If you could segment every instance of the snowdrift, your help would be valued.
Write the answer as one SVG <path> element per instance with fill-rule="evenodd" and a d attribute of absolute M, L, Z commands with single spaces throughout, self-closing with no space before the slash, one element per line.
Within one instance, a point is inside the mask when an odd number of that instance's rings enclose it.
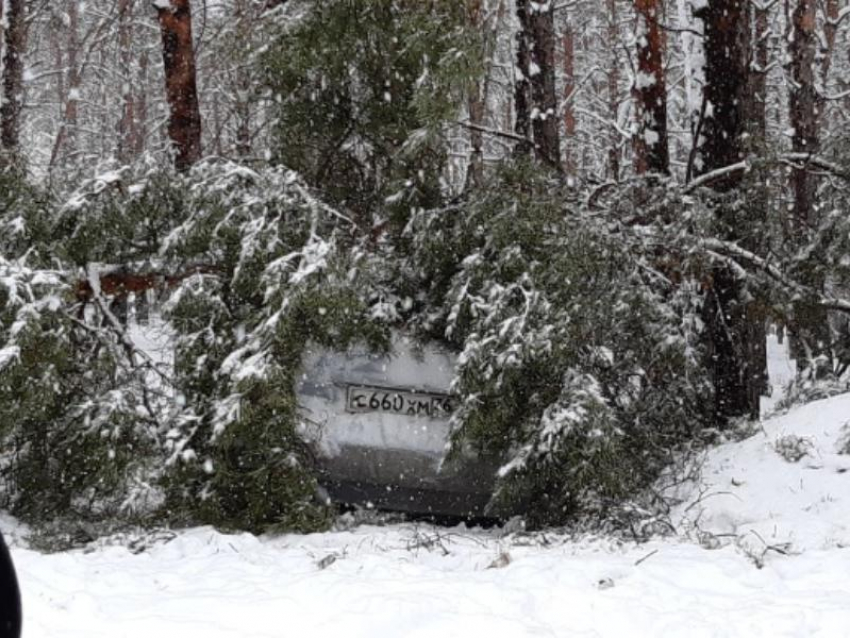
<path fill-rule="evenodd" d="M 722 444 L 706 453 L 696 486 L 691 484 L 682 504 L 675 508 L 672 519 L 682 533 L 696 535 L 702 542 L 722 544 L 731 540 L 754 553 L 769 552 L 798 553 L 802 551 L 850 547 L 850 393 L 806 404 L 763 421 L 759 430 L 744 440 Z"/>
<path fill-rule="evenodd" d="M 148 638 L 152 636 L 194 638 L 369 637 L 407 638 L 642 637 L 844 637 L 850 626 L 850 553 L 844 549 L 850 541 L 850 456 L 839 453 L 848 436 L 850 394 L 814 403 L 765 421 L 760 432 L 745 440 L 721 445 L 707 454 L 701 477 L 674 512 L 683 534 L 639 544 L 610 539 L 419 525 L 362 526 L 309 536 L 256 537 L 248 534 L 226 535 L 207 528 L 101 540 L 81 550 L 48 555 L 26 549 L 26 530 L 5 517 L 0 520 L 13 546 L 25 602 L 26 638 Z"/>

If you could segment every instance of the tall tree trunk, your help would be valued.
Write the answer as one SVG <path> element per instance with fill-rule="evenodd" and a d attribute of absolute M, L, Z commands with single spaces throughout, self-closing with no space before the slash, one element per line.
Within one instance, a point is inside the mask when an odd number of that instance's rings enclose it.
<path fill-rule="evenodd" d="M 467 107 L 470 123 L 473 127 L 469 131 L 471 148 L 467 172 L 467 187 L 479 187 L 483 185 L 484 175 L 484 142 L 482 130 L 486 108 L 482 81 L 475 81 L 470 83 L 467 98 Z M 467 0 L 467 18 L 471 28 L 478 30 L 482 29 L 483 11 L 483 0 Z"/>
<path fill-rule="evenodd" d="M 635 95 L 638 127 L 634 142 L 635 150 L 635 169 L 638 174 L 652 173 L 669 174 L 669 154 L 668 141 L 666 76 L 664 66 L 664 43 L 663 34 L 660 24 L 662 8 L 662 0 L 635 0 L 635 6 L 638 16 L 638 53 L 637 58 L 638 66 L 634 90 Z"/>
<path fill-rule="evenodd" d="M 770 57 L 769 42 L 770 33 L 769 8 L 752 3 L 749 10 L 753 33 L 752 59 L 750 65 L 750 72 L 747 109 L 747 119 L 749 123 L 748 147 L 758 153 L 767 149 L 767 76 Z M 748 355 L 753 373 L 761 371 L 760 383 L 753 383 L 750 388 L 751 402 L 758 402 L 760 394 L 765 394 L 768 388 L 766 330 L 768 301 L 757 294 L 747 308 L 748 315 L 747 319 L 750 332 L 748 342 Z M 750 190 L 749 209 L 753 224 L 765 225 L 768 215 L 771 189 L 766 179 L 761 181 Z"/>
<path fill-rule="evenodd" d="M 615 181 L 620 181 L 620 155 L 619 108 L 620 104 L 619 97 L 620 72 L 619 61 L 615 43 L 619 42 L 619 13 L 616 0 L 607 0 L 608 18 L 608 42 L 612 43 L 612 53 L 607 78 L 609 117 L 611 121 L 610 127 L 610 144 L 608 156 L 608 167 L 611 178 Z"/>
<path fill-rule="evenodd" d="M 133 150 L 134 156 L 138 156 L 145 152 L 147 146 L 148 128 L 148 104 L 145 90 L 141 90 L 136 96 L 135 101 L 136 129 L 137 133 L 135 138 L 136 144 Z M 150 63 L 148 50 L 144 49 L 141 54 L 139 61 L 139 68 L 138 85 L 141 87 L 148 87 L 148 72 Z"/>
<path fill-rule="evenodd" d="M 824 53 L 821 66 L 822 77 L 825 84 L 827 81 L 831 67 L 834 55 L 836 38 L 838 31 L 838 24 L 840 17 L 840 0 L 825 0 L 825 17 L 826 19 L 824 28 L 825 44 L 826 49 Z"/>
<path fill-rule="evenodd" d="M 220 91 L 215 90 L 210 98 L 212 115 L 212 129 L 214 132 L 213 140 L 208 140 L 208 148 L 211 142 L 212 149 L 216 156 L 221 157 L 225 154 L 222 143 L 223 131 L 224 126 L 222 122 L 220 99 Z"/>
<path fill-rule="evenodd" d="M 703 124 L 703 142 L 700 148 L 703 174 L 741 161 L 745 154 L 744 144 L 746 128 L 745 109 L 749 79 L 749 17 L 747 9 L 747 0 L 709 0 L 708 5 L 697 13 L 705 25 L 705 96 L 710 107 Z M 715 189 L 730 190 L 737 187 L 740 181 L 740 174 L 734 174 L 719 182 L 715 182 Z"/>
<path fill-rule="evenodd" d="M 67 159 L 69 150 L 73 152 L 77 141 L 80 91 L 82 79 L 82 70 L 80 66 L 79 33 L 80 22 L 79 17 L 79 8 L 77 0 L 73 0 L 67 4 L 67 31 L 65 41 L 65 64 L 66 74 L 63 79 L 66 86 L 64 93 L 64 105 L 61 116 L 60 125 L 54 141 L 49 162 L 49 169 L 52 173 L 61 158 Z"/>
<path fill-rule="evenodd" d="M 567 175 L 575 176 L 577 169 L 572 147 L 576 132 L 577 121 L 574 106 L 576 86 L 575 69 L 575 34 L 572 25 L 568 23 L 565 28 L 563 38 L 564 91 L 563 104 L 563 117 L 565 137 L 565 159 L 564 168 Z"/>
<path fill-rule="evenodd" d="M 237 87 L 235 115 L 237 122 L 235 138 L 237 155 L 241 158 L 247 158 L 251 155 L 253 146 L 251 126 L 252 114 L 253 79 L 250 73 L 242 71 L 238 74 L 236 83 Z M 248 0 L 237 0 L 236 5 L 237 33 L 247 50 L 249 50 L 253 28 L 255 27 L 252 10 L 252 2 Z"/>
<path fill-rule="evenodd" d="M 196 69 L 192 35 L 192 22 L 190 0 L 170 0 L 169 6 L 164 8 L 157 4 L 157 12 L 162 38 L 163 55 L 166 89 L 166 96 L 170 110 L 168 134 L 176 150 L 175 165 L 178 170 L 185 171 L 201 157 L 201 122 L 197 90 Z"/>
<path fill-rule="evenodd" d="M 751 9 L 754 28 L 754 50 L 753 63 L 750 70 L 749 111 L 749 118 L 756 145 L 763 148 L 767 141 L 767 76 L 769 60 L 769 37 L 770 33 L 769 18 L 769 9 L 753 5 Z"/>
<path fill-rule="evenodd" d="M 60 37 L 63 26 L 61 19 L 55 15 L 50 22 L 50 45 L 53 56 L 53 64 L 55 69 L 60 70 L 65 68 L 64 48 Z M 61 118 L 64 113 L 64 107 L 67 97 L 64 73 L 58 72 L 56 76 L 55 88 L 56 92 L 57 113 Z M 2 15 L 2 0 L 0 0 L 0 18 Z"/>
<path fill-rule="evenodd" d="M 517 0 L 516 7 L 519 29 L 517 36 L 517 77 L 514 95 L 516 114 L 515 133 L 524 138 L 532 137 L 535 157 L 541 162 L 560 170 L 560 150 L 555 73 L 554 7 L 552 3 L 538 3 L 531 0 Z M 532 149 L 532 145 L 520 142 L 516 151 L 527 155 Z"/>
<path fill-rule="evenodd" d="M 538 159 L 552 167 L 561 170 L 560 157 L 559 122 L 557 115 L 556 73 L 554 15 L 554 2 L 531 2 L 529 14 L 532 37 L 532 62 L 531 87 L 533 104 L 532 113 L 532 128 Z"/>
<path fill-rule="evenodd" d="M 816 21 L 816 0 L 797 0 L 797 5 L 792 15 L 793 35 L 790 47 L 790 57 L 792 84 L 790 95 L 790 120 L 793 131 L 792 146 L 794 152 L 816 154 L 820 148 L 817 124 L 817 93 L 815 85 L 815 59 L 817 44 L 815 29 Z M 806 168 L 792 170 L 792 185 L 794 201 L 792 225 L 795 236 L 804 236 L 812 220 L 814 201 L 814 182 Z"/>
<path fill-rule="evenodd" d="M 67 44 L 68 76 L 68 94 L 66 110 L 66 125 L 67 129 L 66 144 L 73 150 L 77 137 L 78 129 L 80 93 L 82 76 L 80 65 L 79 35 L 80 23 L 79 6 L 77 0 L 69 1 L 67 14 L 69 19 Z"/>
<path fill-rule="evenodd" d="M 816 68 L 815 64 L 818 45 L 816 32 L 817 12 L 816 0 L 797 0 L 792 16 L 792 36 L 789 48 L 790 67 L 792 83 L 789 99 L 793 151 L 798 153 L 817 154 L 820 148 L 819 127 L 819 109 L 821 105 L 815 84 Z M 826 312 L 817 304 L 801 300 L 795 304 L 792 326 L 793 337 L 792 341 L 799 369 L 805 369 L 814 357 L 828 353 L 830 337 Z M 816 208 L 817 183 L 815 177 L 806 166 L 791 169 L 791 182 L 793 205 L 790 227 L 794 244 L 801 248 L 809 241 L 817 225 Z M 823 288 L 823 279 L 817 267 L 817 256 L 812 256 L 802 265 L 799 279 L 816 290 Z"/>
<path fill-rule="evenodd" d="M 709 106 L 704 120 L 699 172 L 705 173 L 739 162 L 745 154 L 747 95 L 749 84 L 749 64 L 750 28 L 748 0 L 711 0 L 697 13 L 705 25 L 705 99 Z M 713 269 L 712 286 L 706 300 L 705 313 L 710 358 L 713 369 L 715 396 L 714 417 L 717 424 L 722 425 L 730 418 L 747 416 L 757 418 L 759 411 L 758 399 L 764 372 L 761 366 L 759 341 L 764 330 L 753 323 L 753 313 L 742 283 L 729 266 L 719 265 Z M 735 205 L 723 200 L 716 206 L 723 239 L 741 242 L 746 246 L 756 232 L 756 228 L 741 228 L 742 220 L 734 213 Z M 730 194 L 741 186 L 741 174 L 732 174 L 712 184 L 717 192 Z"/>
<path fill-rule="evenodd" d="M 515 37 L 516 55 L 515 83 L 514 88 L 514 133 L 524 139 L 515 146 L 514 152 L 519 155 L 529 155 L 534 147 L 531 141 L 531 91 L 530 87 L 531 63 L 531 35 L 529 25 L 529 8 L 530 0 L 516 0 L 516 11 L 519 27 Z"/>
<path fill-rule="evenodd" d="M 138 134 L 135 91 L 133 87 L 133 75 L 132 24 L 134 0 L 119 0 L 118 8 L 119 16 L 118 35 L 119 57 L 122 86 L 122 114 L 119 124 L 119 133 L 118 156 L 121 162 L 129 162 L 135 157 L 138 146 Z"/>
<path fill-rule="evenodd" d="M 700 37 L 689 29 L 691 5 L 688 0 L 677 0 L 677 11 L 678 23 L 680 27 L 680 41 L 684 59 L 683 64 L 684 75 L 682 79 L 686 101 L 687 123 L 688 130 L 693 134 L 697 124 L 700 108 L 700 90 L 697 85 L 696 76 L 697 68 L 695 52 L 696 44 Z"/>
<path fill-rule="evenodd" d="M 2 159 L 0 159 L 0 166 L 7 167 L 20 162 L 20 133 L 23 102 L 23 89 L 24 51 L 26 43 L 26 0 L 6 0 L 4 20 L 5 28 L 3 35 L 4 41 L 2 87 L 2 106 L 0 106 L 0 146 L 2 146 Z"/>

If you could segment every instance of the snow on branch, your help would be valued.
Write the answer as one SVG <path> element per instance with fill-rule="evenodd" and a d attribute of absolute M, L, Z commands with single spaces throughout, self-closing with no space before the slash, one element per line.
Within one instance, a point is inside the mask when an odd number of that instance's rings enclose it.
<path fill-rule="evenodd" d="M 710 251 L 716 252 L 750 264 L 761 270 L 780 285 L 796 294 L 809 296 L 815 299 L 817 303 L 825 308 L 850 314 L 850 301 L 827 296 L 792 279 L 781 270 L 753 252 L 746 250 L 734 243 L 715 239 L 705 239 L 700 242 L 701 246 Z M 739 275 L 746 271 L 737 268 Z"/>

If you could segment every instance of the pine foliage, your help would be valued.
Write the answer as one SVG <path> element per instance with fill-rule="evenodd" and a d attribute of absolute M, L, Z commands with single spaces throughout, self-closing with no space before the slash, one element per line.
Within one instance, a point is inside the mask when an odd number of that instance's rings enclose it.
<path fill-rule="evenodd" d="M 652 226 L 624 226 L 612 212 L 589 212 L 571 192 L 539 171 L 521 166 L 502 171 L 484 193 L 473 193 L 465 203 L 416 216 L 408 229 L 415 247 L 412 262 L 420 266 L 410 273 L 428 293 L 428 308 L 418 313 L 423 330 L 441 332 L 462 350 L 454 390 L 463 399 L 456 415 L 456 444 L 507 454 L 498 498 L 513 507 L 528 508 L 532 521 L 551 524 L 604 508 L 646 487 L 677 450 L 697 436 L 704 424 L 704 404 L 712 392 L 702 368 L 697 295 L 691 281 L 674 282 L 658 270 L 664 265 L 650 237 L 665 232 L 663 220 Z"/>
<path fill-rule="evenodd" d="M 411 208 L 437 206 L 445 187 L 443 169 L 446 163 L 446 123 L 457 117 L 457 106 L 468 83 L 480 73 L 481 36 L 467 26 L 465 3 L 452 0 L 378 0 L 370 3 L 357 0 L 323 0 L 309 3 L 298 0 L 287 9 L 289 18 L 282 20 L 281 32 L 261 59 L 268 88 L 278 98 L 275 160 L 301 173 L 309 184 L 320 188 L 329 202 L 353 212 L 360 223 L 381 222 L 387 211 L 400 215 Z"/>

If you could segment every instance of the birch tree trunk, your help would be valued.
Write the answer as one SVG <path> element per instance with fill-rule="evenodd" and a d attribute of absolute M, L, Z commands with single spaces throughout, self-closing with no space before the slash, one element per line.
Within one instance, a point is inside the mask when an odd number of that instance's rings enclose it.
<path fill-rule="evenodd" d="M 181 171 L 185 171 L 201 158 L 201 122 L 198 98 L 195 60 L 192 33 L 192 21 L 190 0 L 171 0 L 168 7 L 156 5 L 162 40 L 166 90 L 166 96 L 170 111 L 168 134 L 175 148 L 175 167 Z"/>

